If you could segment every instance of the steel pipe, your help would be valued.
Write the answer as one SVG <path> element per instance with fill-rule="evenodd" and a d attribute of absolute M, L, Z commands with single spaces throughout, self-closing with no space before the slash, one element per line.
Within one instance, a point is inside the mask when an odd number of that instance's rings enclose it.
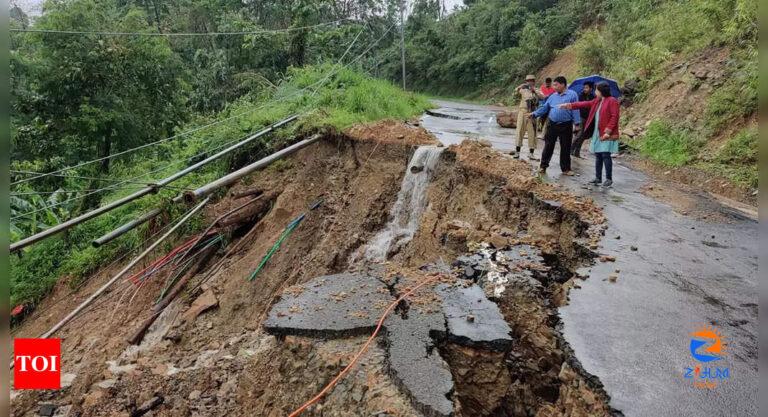
<path fill-rule="evenodd" d="M 99 247 L 106 244 L 130 231 L 144 223 L 160 215 L 164 211 L 160 208 L 156 208 L 124 224 L 102 236 L 92 241 L 92 246 Z M 183 195 L 179 195 L 171 200 L 171 203 L 175 204 L 183 201 Z"/>
<path fill-rule="evenodd" d="M 136 200 L 152 193 L 165 186 L 237 149 L 274 130 L 296 120 L 299 115 L 295 115 L 276 123 L 253 135 L 217 153 L 147 187 L 120 199 L 47 229 L 41 232 L 21 240 L 10 245 L 10 252 L 12 253 L 65 230 Z"/>
<path fill-rule="evenodd" d="M 187 201 L 191 203 L 210 194 L 219 188 L 230 185 L 247 175 L 253 172 L 264 168 L 276 161 L 316 142 L 321 138 L 321 135 L 315 135 L 307 139 L 303 140 L 281 150 L 220 178 L 192 191 L 185 192 L 184 196 Z"/>
<path fill-rule="evenodd" d="M 40 337 L 42 338 L 48 338 L 76 316 L 118 280 L 128 272 L 154 249 L 170 236 L 199 211 L 200 211 L 210 199 L 205 199 L 192 209 L 161 237 L 151 245 L 137 257 L 133 260 L 101 287 L 64 318 Z"/>

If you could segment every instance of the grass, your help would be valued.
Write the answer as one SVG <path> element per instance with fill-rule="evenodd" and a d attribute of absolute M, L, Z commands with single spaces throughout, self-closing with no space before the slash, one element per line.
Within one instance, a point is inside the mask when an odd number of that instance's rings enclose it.
<path fill-rule="evenodd" d="M 702 169 L 721 175 L 742 186 L 754 188 L 758 188 L 758 133 L 756 128 L 748 128 L 743 130 L 727 142 L 723 148 L 718 152 L 713 161 L 705 162 L 698 164 Z"/>
<path fill-rule="evenodd" d="M 672 126 L 667 122 L 659 120 L 655 120 L 649 125 L 646 133 L 643 138 L 632 143 L 639 150 L 641 154 L 659 163 L 672 167 L 680 167 L 694 160 L 697 154 L 697 150 L 700 143 L 698 140 L 694 139 L 690 131 Z"/>
<path fill-rule="evenodd" d="M 252 133 L 291 114 L 302 113 L 300 121 L 245 149 L 244 154 L 253 159 L 266 155 L 273 149 L 308 131 L 330 128 L 342 130 L 355 124 L 387 118 L 406 119 L 420 114 L 432 105 L 426 97 L 403 91 L 389 82 L 368 77 L 350 69 L 342 69 L 324 83 L 319 83 L 335 68 L 328 64 L 291 70 L 285 82 L 269 95 L 247 96 L 231 105 L 219 114 L 210 116 L 201 115 L 179 131 L 186 131 L 205 124 L 259 107 L 245 116 L 161 145 L 148 148 L 128 158 L 113 161 L 110 177 L 117 179 L 132 177 L 165 166 L 165 170 L 142 180 L 162 178 L 178 170 L 186 159 Z M 151 233 L 146 226 L 128 233 L 110 244 L 97 248 L 91 247 L 90 241 L 142 213 L 164 204 L 178 193 L 177 189 L 166 189 L 155 195 L 149 196 L 71 229 L 68 233 L 52 237 L 27 248 L 18 256 L 12 256 L 10 278 L 12 305 L 37 302 L 45 296 L 62 277 L 68 277 L 69 285 L 76 285 L 115 258 L 138 247 Z M 174 186 L 189 189 L 207 183 L 229 171 L 232 161 L 224 158 L 175 182 Z M 182 236 L 204 228 L 201 215 L 177 233 Z M 102 204 L 130 194 L 131 189 L 104 194 Z M 166 223 L 180 216 L 187 208 L 169 207 Z M 305 87 L 317 88 L 315 94 L 296 94 Z M 278 161 L 274 169 L 280 170 L 289 168 L 288 162 Z M 174 242 L 167 242 L 159 251 L 169 251 Z"/>
<path fill-rule="evenodd" d="M 732 75 L 724 85 L 714 91 L 708 100 L 706 109 L 707 127 L 711 134 L 715 135 L 729 123 L 748 116 L 757 111 L 758 105 L 758 67 L 756 51 L 743 50 L 734 54 L 736 59 L 732 69 Z"/>

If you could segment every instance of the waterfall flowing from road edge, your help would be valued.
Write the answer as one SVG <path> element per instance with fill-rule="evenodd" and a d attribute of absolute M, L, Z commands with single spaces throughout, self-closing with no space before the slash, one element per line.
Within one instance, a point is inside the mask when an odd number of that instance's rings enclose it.
<path fill-rule="evenodd" d="M 372 261 L 384 261 L 394 249 L 399 250 L 412 239 L 418 228 L 420 219 L 427 205 L 427 189 L 440 157 L 444 148 L 435 146 L 421 146 L 416 149 L 409 163 L 398 194 L 397 200 L 390 211 L 388 224 L 363 248 L 363 258 Z"/>

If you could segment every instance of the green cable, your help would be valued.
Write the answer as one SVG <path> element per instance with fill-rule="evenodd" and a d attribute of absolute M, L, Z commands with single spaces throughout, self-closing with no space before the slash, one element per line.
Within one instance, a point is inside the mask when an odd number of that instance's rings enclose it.
<path fill-rule="evenodd" d="M 301 216 L 291 222 L 284 230 L 276 242 L 262 259 L 257 267 L 250 275 L 247 280 L 251 282 L 264 267 L 268 261 L 279 248 L 284 240 L 291 234 L 303 219 L 305 215 L 301 215 Z"/>

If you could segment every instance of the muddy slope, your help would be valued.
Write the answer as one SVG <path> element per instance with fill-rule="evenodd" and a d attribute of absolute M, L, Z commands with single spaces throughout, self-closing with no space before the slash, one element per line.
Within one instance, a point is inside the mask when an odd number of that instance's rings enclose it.
<path fill-rule="evenodd" d="M 350 257 L 384 227 L 415 146 L 436 143 L 423 130 L 390 121 L 330 136 L 236 185 L 234 191 L 255 188 L 278 194 L 271 209 L 262 219 L 227 230 L 228 243 L 189 284 L 187 292 L 166 310 L 138 347 L 128 346 L 126 339 L 149 314 L 165 279 L 158 276 L 141 288 L 123 283 L 61 331 L 63 370 L 68 383 L 60 392 L 14 392 L 13 415 L 35 415 L 41 403 L 52 403 L 73 415 L 133 415 L 151 405 L 153 415 L 287 415 L 322 388 L 346 364 L 365 339 L 361 336 L 338 339 L 267 335 L 261 324 L 278 297 L 319 276 L 348 271 Z M 428 192 L 429 203 L 412 242 L 390 258 L 390 267 L 414 270 L 428 264 L 452 265 L 455 279 L 482 283 L 510 326 L 515 343 L 510 352 L 491 353 L 443 341 L 438 347 L 452 374 L 455 390 L 450 396 L 456 415 L 548 416 L 561 415 L 605 415 L 611 412 L 598 382 L 583 373 L 560 336 L 555 308 L 565 300 L 577 266 L 590 260 L 590 248 L 600 237 L 602 216 L 592 204 L 530 179 L 528 168 L 474 141 L 444 151 Z M 309 415 L 421 415 L 388 371 L 387 346 L 377 344 L 321 404 L 310 409 Z M 482 278 L 467 276 L 460 257 L 510 250 L 520 253 L 522 245 L 541 255 L 541 263 L 504 261 L 501 267 L 523 273 L 532 279 L 513 280 L 498 294 Z M 105 281 L 120 264 L 96 274 L 83 289 L 71 296 L 63 285 L 16 332 L 15 337 L 37 336 Z M 307 216 L 253 281 L 246 280 L 292 218 L 306 212 Z M 210 220 L 241 203 L 228 195 L 207 209 Z M 198 318 L 188 314 L 189 307 L 214 300 Z M 239 243 L 242 249 L 221 260 L 221 255 Z M 317 201 L 323 201 L 314 211 L 307 208 Z M 222 266 L 211 273 L 214 264 Z"/>

